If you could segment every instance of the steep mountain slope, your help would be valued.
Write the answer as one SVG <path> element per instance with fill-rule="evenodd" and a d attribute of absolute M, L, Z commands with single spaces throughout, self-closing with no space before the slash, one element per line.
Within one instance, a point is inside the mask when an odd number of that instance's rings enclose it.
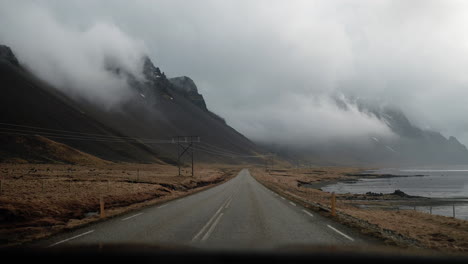
<path fill-rule="evenodd" d="M 180 93 L 186 98 L 201 109 L 205 111 L 208 111 L 206 104 L 204 100 L 203 95 L 199 94 L 198 90 L 193 80 L 188 77 L 184 76 L 180 77 L 176 77 L 168 80 L 173 84 L 174 90 Z"/>
<path fill-rule="evenodd" d="M 198 143 L 196 159 L 203 161 L 225 161 L 232 160 L 226 153 L 236 153 L 236 155 L 251 155 L 259 151 L 255 145 L 208 111 L 202 96 L 204 109 L 185 96 L 184 92 L 174 86 L 159 69 L 154 66 L 149 58 L 146 58 L 143 73 L 146 78 L 144 82 L 128 76 L 132 96 L 116 109 L 105 109 L 94 103 L 78 97 L 70 97 L 37 78 L 20 65 L 11 50 L 5 46 L 0 46 L 0 81 L 1 85 L 0 110 L 0 131 L 3 135 L 0 139 L 0 143 L 11 141 L 11 137 L 21 136 L 25 133 L 36 132 L 43 136 L 106 160 L 140 162 L 157 162 L 161 159 L 168 162 L 176 160 L 176 144 L 171 144 L 170 139 L 175 136 L 199 136 L 202 142 Z M 0 159 L 16 155 L 27 157 L 26 153 L 18 153 L 18 147 L 2 144 L 0 151 Z M 113 70 L 115 74 L 125 74 L 117 65 Z M 16 127 L 8 124 L 22 125 L 24 127 Z M 51 129 L 46 131 L 32 127 Z M 216 151 L 208 148 L 215 145 Z"/>
<path fill-rule="evenodd" d="M 421 164 L 464 164 L 468 163 L 468 151 L 466 147 L 458 141 L 455 137 L 451 136 L 447 139 L 439 132 L 428 130 L 424 130 L 414 125 L 406 116 L 402 111 L 391 107 L 381 107 L 383 108 L 370 110 L 392 130 L 398 137 L 394 139 L 384 139 L 372 138 L 377 149 L 379 148 L 389 150 L 392 154 L 393 160 L 404 162 L 409 161 Z"/>
<path fill-rule="evenodd" d="M 0 111 L 1 132 L 3 136 L 0 139 L 0 154 L 3 159 L 16 155 L 28 159 L 32 158 L 40 161 L 48 157 L 31 156 L 30 151 L 17 153 L 22 149 L 13 143 L 15 137 L 32 133 L 47 134 L 49 138 L 66 144 L 83 151 L 109 160 L 130 161 L 138 159 L 144 162 L 152 162 L 157 161 L 155 152 L 141 145 L 129 142 L 110 142 L 96 141 L 91 138 L 85 138 L 93 134 L 114 137 L 125 136 L 121 134 L 86 114 L 82 107 L 57 90 L 36 78 L 18 64 L 10 49 L 3 45 L 1 54 L 9 55 L 0 57 L 0 81 L 1 85 Z M 48 128 L 52 130 L 45 130 L 35 129 L 30 127 Z M 77 139 L 65 139 L 61 137 L 70 137 L 70 135 Z M 10 126 L 9 124 L 15 124 L 29 127 Z M 68 133 L 62 131 L 72 131 L 77 133 Z"/>

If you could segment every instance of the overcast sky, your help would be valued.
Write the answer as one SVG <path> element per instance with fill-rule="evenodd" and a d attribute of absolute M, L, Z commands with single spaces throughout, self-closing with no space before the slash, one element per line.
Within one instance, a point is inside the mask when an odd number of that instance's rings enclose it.
<path fill-rule="evenodd" d="M 419 126 L 440 131 L 446 136 L 454 135 L 468 145 L 468 9 L 468 1 L 427 0 L 415 1 L 341 1 L 205 0 L 129 1 L 125 0 L 91 1 L 82 0 L 20 1 L 0 0 L 0 41 L 11 46 L 23 63 L 27 64 L 40 75 L 58 85 L 72 81 L 74 89 L 81 89 L 104 100 L 108 95 L 110 106 L 126 95 L 122 80 L 111 79 L 100 67 L 110 58 L 128 66 L 129 71 L 136 71 L 140 54 L 149 54 L 155 64 L 170 76 L 186 75 L 194 80 L 207 101 L 209 108 L 227 119 L 228 123 L 254 140 L 274 140 L 291 141 L 308 138 L 322 141 L 373 135 L 392 136 L 387 127 L 374 117 L 361 113 L 354 108 L 344 111 L 331 102 L 328 95 L 342 93 L 383 101 L 398 106 Z M 108 85 L 93 85 L 108 80 Z"/>

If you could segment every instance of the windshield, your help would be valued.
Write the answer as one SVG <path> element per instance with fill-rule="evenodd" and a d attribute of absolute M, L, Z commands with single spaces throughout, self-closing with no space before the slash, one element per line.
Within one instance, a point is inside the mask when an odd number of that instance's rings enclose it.
<path fill-rule="evenodd" d="M 466 34 L 468 3 L 460 1 L 321 1 L 207 0 L 193 1 L 165 0 L 143 1 L 0 1 L 0 247 L 5 249 L 30 248 L 46 250 L 89 247 L 130 249 L 152 247 L 167 250 L 205 252 L 259 252 L 272 255 L 279 252 L 371 254 L 380 259 L 389 254 L 436 256 L 463 255 L 468 251 L 468 149 L 467 97 L 468 40 Z"/>

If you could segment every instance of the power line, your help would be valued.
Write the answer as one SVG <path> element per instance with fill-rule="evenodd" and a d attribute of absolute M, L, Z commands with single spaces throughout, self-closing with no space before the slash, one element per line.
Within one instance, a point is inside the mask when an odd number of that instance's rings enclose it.
<path fill-rule="evenodd" d="M 193 162 L 193 153 L 195 149 L 209 154 L 233 158 L 264 158 L 274 155 L 247 155 L 229 150 L 204 142 L 200 142 L 199 137 L 189 136 L 191 137 L 177 137 L 177 143 L 173 138 L 172 140 L 152 139 L 148 138 L 126 137 L 115 136 L 66 130 L 53 129 L 40 127 L 22 125 L 0 122 L 0 134 L 27 136 L 41 135 L 50 138 L 73 140 L 91 141 L 113 143 L 123 143 L 136 142 L 146 144 L 178 144 L 189 143 L 191 144 L 190 148 L 192 156 L 192 164 Z M 201 143 L 196 148 L 193 144 L 194 142 Z M 63 133 L 46 132 L 48 131 L 62 132 Z M 8 127 L 1 127 L 1 125 L 6 126 L 10 126 Z M 198 141 L 193 141 L 195 137 Z M 188 151 L 187 147 L 184 152 Z M 180 140 L 184 138 L 184 142 Z M 186 140 L 190 138 L 190 142 Z M 15 127 L 17 128 L 8 128 L 10 127 Z"/>
<path fill-rule="evenodd" d="M 3 134 L 15 135 L 28 136 L 39 135 L 52 138 L 56 138 L 74 140 L 84 140 L 104 142 L 127 142 L 132 141 L 142 143 L 154 144 L 173 143 L 171 140 L 141 139 L 139 138 L 123 137 L 111 137 L 104 135 L 99 137 L 85 136 L 76 135 L 70 134 L 64 134 L 48 132 L 30 130 L 22 129 L 4 128 L 0 127 L 0 133 Z"/>
<path fill-rule="evenodd" d="M 217 149 L 224 152 L 229 153 L 236 155 L 246 155 L 243 153 L 235 152 L 230 150 L 224 149 L 220 147 L 204 142 L 201 142 L 201 144 L 206 145 L 208 147 Z"/>
<path fill-rule="evenodd" d="M 198 146 L 196 149 L 200 151 L 212 154 L 229 157 L 234 158 L 262 158 L 270 156 L 274 156 L 272 155 L 235 155 L 230 153 L 224 152 L 219 151 L 210 149 L 207 148 L 202 146 Z"/>
<path fill-rule="evenodd" d="M 227 151 L 220 151 L 215 149 L 211 149 L 203 146 L 199 146 L 199 147 L 212 152 L 219 153 L 225 155 L 236 157 L 262 157 L 275 156 L 271 154 L 261 155 L 252 155 L 238 154 L 234 154 Z"/>
<path fill-rule="evenodd" d="M 213 149 L 208 148 L 203 146 L 198 146 L 197 149 L 203 151 L 213 154 L 221 155 L 221 156 L 238 157 L 242 155 L 238 155 L 226 152 L 220 151 Z"/>
<path fill-rule="evenodd" d="M 140 138 L 132 137 L 124 136 L 126 137 L 108 135 L 102 134 L 88 133 L 75 131 L 65 130 L 54 129 L 39 127 L 33 126 L 21 125 L 9 123 L 0 122 L 0 125 L 16 127 L 29 128 L 39 130 L 52 131 L 65 133 L 83 135 L 93 136 L 98 137 L 112 138 L 119 139 L 129 139 L 150 140 L 155 140 L 151 138 Z M 3 128 L 6 129 L 8 128 Z"/>
<path fill-rule="evenodd" d="M 25 136 L 43 136 L 48 138 L 63 139 L 72 140 L 93 141 L 97 142 L 118 143 L 134 143 L 155 144 L 173 144 L 173 142 L 169 140 L 165 140 L 149 142 L 130 141 L 120 140 L 112 140 L 96 138 L 97 139 L 89 138 L 81 138 L 66 136 L 43 135 L 39 134 L 30 133 L 8 132 L 0 131 L 0 134 L 12 135 Z"/>

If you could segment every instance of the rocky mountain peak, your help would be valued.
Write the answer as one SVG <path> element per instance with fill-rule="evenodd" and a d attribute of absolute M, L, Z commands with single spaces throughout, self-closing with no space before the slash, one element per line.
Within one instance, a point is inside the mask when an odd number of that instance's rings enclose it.
<path fill-rule="evenodd" d="M 175 87 L 177 89 L 182 92 L 187 93 L 198 93 L 198 89 L 193 80 L 190 78 L 186 76 L 183 76 L 179 77 L 171 78 L 170 81 Z"/>
<path fill-rule="evenodd" d="M 10 47 L 4 45 L 0 45 L 0 60 L 5 60 L 16 66 L 19 66 L 19 63 L 16 57 L 12 51 Z"/>
<path fill-rule="evenodd" d="M 144 59 L 143 69 L 143 73 L 146 78 L 151 81 L 153 81 L 167 79 L 165 75 L 159 68 L 160 67 L 155 67 L 153 63 L 150 58 L 146 56 Z"/>
<path fill-rule="evenodd" d="M 173 87 L 175 91 L 181 94 L 188 99 L 194 104 L 200 108 L 205 111 L 208 111 L 205 100 L 204 101 L 203 95 L 200 94 L 196 85 L 192 79 L 186 76 L 184 76 L 180 77 L 170 78 L 169 80 Z"/>

